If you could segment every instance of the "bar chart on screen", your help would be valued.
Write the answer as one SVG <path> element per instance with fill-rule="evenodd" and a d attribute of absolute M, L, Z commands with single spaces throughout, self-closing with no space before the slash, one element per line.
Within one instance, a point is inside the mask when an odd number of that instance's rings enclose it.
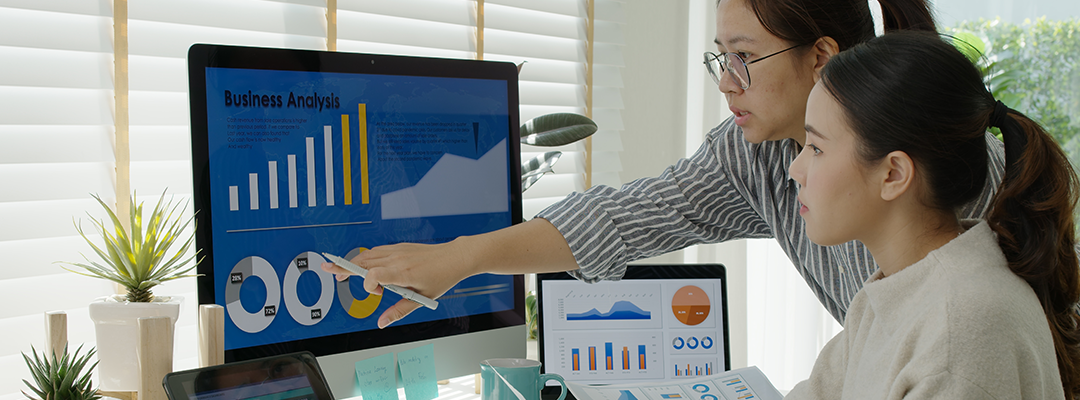
<path fill-rule="evenodd" d="M 562 333 L 556 341 L 561 353 L 558 361 L 562 371 L 569 371 L 570 376 L 633 376 L 643 378 L 658 379 L 664 377 L 664 372 L 661 368 L 663 355 L 660 346 L 661 337 L 655 332 L 623 332 L 611 335 Z"/>
<path fill-rule="evenodd" d="M 293 137 L 290 132 L 269 139 L 288 140 L 293 150 L 286 153 L 284 159 L 272 159 L 272 154 L 267 154 L 266 168 L 262 171 L 248 172 L 247 186 L 248 210 L 259 210 L 266 207 L 272 210 L 284 207 L 295 209 L 303 204 L 308 207 L 344 205 L 349 206 L 354 204 L 354 183 L 360 192 L 360 204 L 370 204 L 370 192 L 368 162 L 366 103 L 357 104 L 358 116 L 354 124 L 350 123 L 350 114 L 341 114 L 341 122 L 339 126 L 327 125 L 321 126 L 321 134 L 315 134 L 309 126 L 302 134 L 303 142 Z M 240 185 L 229 185 L 229 211 L 241 211 Z M 262 202 L 260 187 L 263 183 L 267 186 L 266 202 Z M 336 153 L 340 152 L 341 165 L 335 165 Z M 304 203 L 299 200 L 302 187 L 304 196 Z M 278 187 L 285 176 L 285 188 Z M 336 184 L 342 182 L 339 193 Z M 282 206 L 282 191 L 286 200 Z M 354 164 L 358 170 L 354 177 Z M 303 171 L 303 175 L 298 177 L 298 171 Z M 318 174 L 320 168 L 323 174 Z"/>

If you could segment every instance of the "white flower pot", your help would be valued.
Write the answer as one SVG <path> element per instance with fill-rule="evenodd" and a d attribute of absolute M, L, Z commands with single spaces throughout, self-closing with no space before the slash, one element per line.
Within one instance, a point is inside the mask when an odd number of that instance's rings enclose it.
<path fill-rule="evenodd" d="M 138 318 L 164 316 L 168 316 L 174 325 L 178 317 L 183 298 L 178 296 L 157 296 L 152 303 L 133 303 L 125 301 L 123 294 L 97 298 L 89 304 L 89 315 L 95 326 L 97 356 L 99 363 L 96 369 L 98 374 L 99 389 L 105 391 L 137 391 L 139 384 L 137 349 L 138 343 Z"/>

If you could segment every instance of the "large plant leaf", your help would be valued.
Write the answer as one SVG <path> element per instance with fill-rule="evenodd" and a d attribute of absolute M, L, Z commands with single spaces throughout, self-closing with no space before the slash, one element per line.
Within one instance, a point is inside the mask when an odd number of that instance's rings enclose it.
<path fill-rule="evenodd" d="M 596 132 L 598 128 L 595 122 L 582 115 L 570 113 L 555 113 L 536 117 L 523 124 L 520 129 L 521 143 L 537 146 L 553 147 L 569 144 L 585 138 Z"/>
<path fill-rule="evenodd" d="M 539 155 L 527 161 L 522 163 L 522 193 L 538 181 L 544 174 L 553 172 L 552 167 L 559 159 L 562 153 L 559 151 L 551 151 Z"/>
<path fill-rule="evenodd" d="M 106 211 L 113 226 L 107 227 L 106 222 L 90 217 L 95 229 L 104 239 L 104 246 L 99 246 L 92 242 L 78 222 L 74 226 L 100 259 L 100 263 L 91 260 L 84 255 L 87 263 L 67 263 L 79 269 L 64 268 L 80 274 L 111 280 L 125 286 L 130 293 L 134 291 L 144 292 L 166 281 L 199 275 L 190 273 L 199 264 L 198 251 L 190 257 L 185 256 L 195 241 L 193 235 L 184 235 L 185 228 L 194 221 L 194 217 L 184 220 L 181 215 L 187 203 L 177 203 L 165 198 L 164 191 L 148 216 L 142 213 L 148 210 L 132 196 L 129 220 L 131 233 L 120 224 L 120 220 L 110 207 L 97 196 L 92 195 Z M 183 243 L 175 250 L 177 243 Z"/>

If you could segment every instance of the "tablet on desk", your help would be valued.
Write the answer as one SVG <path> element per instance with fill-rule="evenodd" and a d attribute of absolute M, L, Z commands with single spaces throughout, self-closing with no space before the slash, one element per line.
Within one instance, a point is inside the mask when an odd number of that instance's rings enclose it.
<path fill-rule="evenodd" d="M 246 399 L 330 400 L 334 399 L 314 355 L 309 352 L 298 352 L 220 365 L 170 373 L 165 376 L 163 384 L 169 400 Z"/>

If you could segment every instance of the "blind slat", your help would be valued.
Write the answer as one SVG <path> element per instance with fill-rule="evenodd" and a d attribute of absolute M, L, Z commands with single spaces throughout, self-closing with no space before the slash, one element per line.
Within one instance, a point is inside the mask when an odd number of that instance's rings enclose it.
<path fill-rule="evenodd" d="M 0 226 L 11 227 L 19 227 L 19 229 L 8 229 L 0 230 L 0 241 L 33 239 L 68 236 L 75 232 L 72 219 L 83 218 L 85 228 L 90 228 L 86 215 L 87 211 L 91 212 L 94 217 L 100 219 L 104 213 L 99 211 L 100 205 L 88 195 L 84 194 L 81 198 L 69 200 L 56 200 L 25 202 L 14 202 L 0 203 Z M 104 193 L 98 192 L 108 204 L 112 202 L 111 187 L 106 187 Z"/>
<path fill-rule="evenodd" d="M 584 37 L 583 26 L 578 16 L 563 15 L 551 13 L 538 13 L 530 10 L 485 3 L 485 29 L 495 29 L 544 36 L 577 40 Z"/>
<path fill-rule="evenodd" d="M 113 95 L 112 90 L 98 89 L 49 88 L 7 87 L 0 87 L 0 109 L 4 110 L 3 123 L 9 125 L 35 125 L 43 122 L 54 125 L 106 125 L 111 126 L 113 122 L 112 111 L 110 106 Z"/>
<path fill-rule="evenodd" d="M 136 55 L 181 58 L 185 58 L 189 47 L 195 43 L 203 43 L 268 47 L 278 47 L 319 50 L 325 50 L 325 38 L 321 37 L 296 35 L 285 35 L 272 33 L 245 31 L 225 28 L 203 27 L 194 27 L 175 24 L 154 23 L 150 21 L 133 20 L 129 21 L 129 54 Z"/>
<path fill-rule="evenodd" d="M 55 88 L 112 89 L 111 73 L 112 65 L 112 56 L 105 53 L 4 46 L 0 50 L 0 54 L 4 54 L 4 59 L 12 61 L 0 63 L 0 86 L 48 87 Z"/>
<path fill-rule="evenodd" d="M 393 17 L 416 20 L 466 26 L 473 27 L 474 2 L 457 0 L 411 0 L 377 1 L 339 0 L 338 5 L 339 18 L 342 13 L 357 12 L 385 17 Z"/>
<path fill-rule="evenodd" d="M 9 8 L 0 8 L 0 45 L 21 47 L 105 53 L 112 53 L 111 37 L 111 18 L 98 16 Z"/>
<path fill-rule="evenodd" d="M 475 30 L 471 26 L 441 23 L 426 23 L 411 19 L 352 12 L 338 11 L 338 34 L 339 40 L 369 40 L 379 38 L 382 43 L 422 47 L 427 47 L 465 51 L 474 51 L 472 40 L 475 35 Z"/>
<path fill-rule="evenodd" d="M 0 125 L 0 142 L 5 143 L 0 148 L 0 164 L 35 163 L 49 163 L 112 162 L 111 134 L 104 126 L 62 125 Z"/>
<path fill-rule="evenodd" d="M 542 12 L 558 14 L 583 18 L 586 16 L 583 2 L 578 0 L 547 0 L 543 1 L 527 0 L 485 0 L 485 5 L 492 4 Z"/>
<path fill-rule="evenodd" d="M 584 47 L 579 40 L 574 39 L 553 37 L 493 29 L 485 29 L 485 52 L 529 58 L 540 58 L 585 63 Z"/>
<path fill-rule="evenodd" d="M 111 186 L 112 176 L 111 165 L 100 163 L 41 163 L 37 164 L 0 164 L 0 176 L 4 177 L 4 186 L 10 188 L 31 188 L 35 190 L 5 190 L 0 193 L 0 202 L 28 202 L 46 200 L 71 199 L 73 193 L 80 196 Z"/>
<path fill-rule="evenodd" d="M 187 68 L 186 58 L 147 56 L 134 55 L 129 57 L 129 88 L 134 91 L 159 91 L 180 93 L 186 97 L 188 91 Z"/>
<path fill-rule="evenodd" d="M 325 20 L 325 8 L 271 1 L 247 0 L 220 1 L 212 0 L 140 0 L 129 3 L 128 17 L 130 21 L 138 21 L 164 25 L 174 25 L 192 28 L 205 27 L 244 31 L 319 37 L 325 37 L 325 27 L 310 21 Z"/>

